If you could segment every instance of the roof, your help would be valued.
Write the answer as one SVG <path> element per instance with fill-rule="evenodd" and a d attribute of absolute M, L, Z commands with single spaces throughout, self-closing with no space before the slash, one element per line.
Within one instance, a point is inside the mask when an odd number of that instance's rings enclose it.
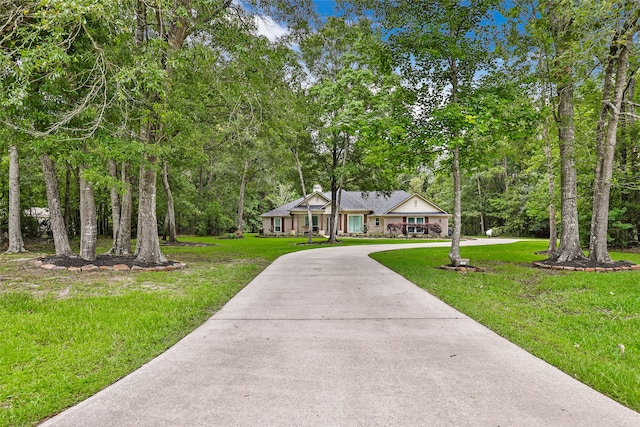
<path fill-rule="evenodd" d="M 397 190 L 389 192 L 342 191 L 340 211 L 362 211 L 367 212 L 371 215 L 400 215 L 400 212 L 393 212 L 393 209 L 399 207 L 407 200 L 414 196 L 418 196 L 439 209 L 436 205 L 419 195 L 408 193 L 402 190 Z M 297 199 L 261 215 L 263 217 L 270 217 L 289 216 L 292 211 L 306 210 L 303 197 Z M 327 200 L 329 205 L 331 198 L 331 192 L 317 192 L 308 196 L 309 199 L 315 194 L 319 195 Z M 421 212 L 417 214 L 425 214 L 434 215 L 447 213 L 441 210 L 437 212 Z M 317 205 L 311 205 L 311 210 L 318 210 L 324 208 Z"/>

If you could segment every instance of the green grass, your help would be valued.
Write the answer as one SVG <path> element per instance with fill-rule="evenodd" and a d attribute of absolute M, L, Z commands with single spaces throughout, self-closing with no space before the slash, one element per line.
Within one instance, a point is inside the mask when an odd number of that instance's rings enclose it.
<path fill-rule="evenodd" d="M 0 255 L 0 426 L 32 425 L 84 399 L 139 367 L 164 351 L 206 320 L 275 259 L 282 254 L 320 246 L 306 244 L 306 238 L 255 238 L 250 235 L 243 239 L 180 238 L 191 243 L 202 243 L 208 246 L 164 246 L 163 251 L 168 259 L 188 263 L 185 270 L 168 272 L 122 273 L 107 272 L 83 273 L 43 270 L 26 261 L 53 251 L 50 246 L 35 244 L 27 246 L 38 253 Z M 379 239 L 345 239 L 344 244 L 384 243 Z M 98 253 L 105 253 L 111 241 L 101 239 Z M 417 241 L 393 239 L 394 243 Z"/>
<path fill-rule="evenodd" d="M 447 262 L 448 248 L 416 249 L 376 253 L 372 257 L 449 304 L 535 355 L 543 359 L 590 386 L 636 411 L 640 410 L 640 271 L 608 273 L 561 272 L 532 268 L 531 261 L 545 259 L 533 253 L 546 249 L 546 242 L 521 242 L 512 245 L 462 248 L 462 253 L 472 264 L 488 268 L 487 272 L 463 274 L 441 270 L 436 267 Z M 622 259 L 640 263 L 640 254 L 612 253 L 613 259 Z M 619 343 L 625 346 L 624 354 L 619 347 Z"/>

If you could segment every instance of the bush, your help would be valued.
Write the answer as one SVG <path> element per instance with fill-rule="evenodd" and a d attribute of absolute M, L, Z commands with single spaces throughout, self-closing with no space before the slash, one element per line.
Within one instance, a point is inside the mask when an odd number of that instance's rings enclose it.
<path fill-rule="evenodd" d="M 443 230 L 441 225 L 436 223 L 428 223 L 427 226 L 427 228 L 430 234 L 435 234 L 439 235 L 441 234 Z"/>
<path fill-rule="evenodd" d="M 415 233 L 423 233 L 439 235 L 442 233 L 442 228 L 440 224 L 434 223 L 417 224 L 415 223 L 400 222 L 398 223 L 391 223 L 387 224 L 387 229 L 388 233 L 392 235 L 403 234 L 407 235 L 407 227 L 411 227 L 415 228 Z"/>

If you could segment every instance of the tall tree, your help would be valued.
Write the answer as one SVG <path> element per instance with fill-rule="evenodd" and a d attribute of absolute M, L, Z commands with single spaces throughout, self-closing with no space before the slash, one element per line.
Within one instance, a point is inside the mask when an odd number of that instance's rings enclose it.
<path fill-rule="evenodd" d="M 543 11 L 546 14 L 555 52 L 555 60 L 552 77 L 556 86 L 557 100 L 557 110 L 555 114 L 560 147 L 561 167 L 561 196 L 562 230 L 559 249 L 552 259 L 558 262 L 580 260 L 585 258 L 580 245 L 578 217 L 576 163 L 575 154 L 574 89 L 575 65 L 572 58 L 573 54 L 573 43 L 575 39 L 574 25 L 571 7 L 567 7 L 564 1 L 548 0 Z"/>
<path fill-rule="evenodd" d="M 381 160 L 374 154 L 381 146 L 400 136 L 396 133 L 394 109 L 402 109 L 398 101 L 403 94 L 398 77 L 391 68 L 386 50 L 382 42 L 380 33 L 372 29 L 370 22 L 364 19 L 353 25 L 337 18 L 330 18 L 318 34 L 308 38 L 301 45 L 303 59 L 310 72 L 314 85 L 308 91 L 313 111 L 317 116 L 314 135 L 318 156 L 324 159 L 331 191 L 331 214 L 329 239 L 332 243 L 337 241 L 339 211 L 342 190 L 347 184 L 356 185 L 365 191 L 375 185 L 377 190 L 390 189 L 391 183 L 388 176 L 384 176 L 376 161 Z"/>
<path fill-rule="evenodd" d="M 142 54 L 151 66 L 145 70 L 146 76 L 151 78 L 150 83 L 143 87 L 145 105 L 142 110 L 143 114 L 143 125 L 140 131 L 140 138 L 146 148 L 145 161 L 141 172 L 139 207 L 139 219 L 137 260 L 144 262 L 161 262 L 165 260 L 161 252 L 158 240 L 155 191 L 156 171 L 158 164 L 157 148 L 166 136 L 163 117 L 160 113 L 165 110 L 173 82 L 174 63 L 180 59 L 188 36 L 194 36 L 194 41 L 201 38 L 207 43 L 216 42 L 224 38 L 225 24 L 233 25 L 237 22 L 231 12 L 244 13 L 239 7 L 226 0 L 220 3 L 215 2 L 191 0 L 182 0 L 172 3 L 151 5 L 145 2 L 139 2 L 135 13 L 137 18 L 137 45 Z M 309 1 L 295 2 L 288 0 L 263 1 L 248 2 L 255 10 L 272 14 L 277 18 L 284 19 L 300 24 L 300 17 L 311 11 Z M 300 6 L 295 9 L 292 5 Z"/>
<path fill-rule="evenodd" d="M 105 27 L 111 22 L 109 13 L 115 11 L 108 4 L 98 1 L 85 4 L 69 1 L 61 1 L 56 3 L 27 1 L 19 4 L 3 4 L 0 8 L 3 23 L 1 45 L 3 80 L 3 104 L 9 106 L 4 115 L 4 121 L 20 132 L 31 136 L 31 147 L 41 154 L 48 154 L 52 146 L 46 140 L 48 136 L 57 135 L 59 142 L 91 138 L 99 126 L 108 103 L 107 88 L 107 63 L 104 50 L 99 46 L 99 36 L 106 34 Z M 48 156 L 42 157 L 49 201 L 54 223 L 53 230 L 57 253 L 70 253 L 63 228 L 58 226 L 56 215 L 59 210 L 55 204 L 58 196 L 53 188 L 51 160 Z M 78 148 L 69 146 L 68 156 L 73 157 Z M 95 259 L 95 253 L 91 254 L 84 250 L 83 256 Z M 97 231 L 95 225 L 82 228 Z"/>
<path fill-rule="evenodd" d="M 119 255 L 129 255 L 131 252 L 131 239 L 132 217 L 132 189 L 130 169 L 130 165 L 128 162 L 124 162 L 121 167 L 121 172 L 120 177 L 123 188 L 123 192 L 120 204 L 120 208 L 119 223 L 117 227 L 117 233 L 112 249 L 112 253 Z"/>
<path fill-rule="evenodd" d="M 95 261 L 97 257 L 96 251 L 97 245 L 97 225 L 96 208 L 93 184 L 82 175 L 82 171 L 87 168 L 82 167 L 79 181 L 80 195 L 80 218 L 81 227 L 80 250 L 80 258 L 89 261 Z"/>
<path fill-rule="evenodd" d="M 445 143 L 441 148 L 449 155 L 454 188 L 452 241 L 449 257 L 452 264 L 457 265 L 460 259 L 461 215 L 461 169 L 468 165 L 468 159 L 462 156 L 466 146 L 470 143 L 464 130 L 470 123 L 465 119 L 464 106 L 459 106 L 472 87 L 477 73 L 493 67 L 490 52 L 491 41 L 486 34 L 493 10 L 500 2 L 493 0 L 452 1 L 451 0 L 398 2 L 387 0 L 381 2 L 361 0 L 356 3 L 374 11 L 389 34 L 389 40 L 396 62 L 406 80 L 417 95 L 417 106 L 418 126 L 425 128 L 418 132 L 424 136 L 425 130 L 438 128 L 439 135 L 427 135 L 427 139 L 438 140 L 438 144 Z M 437 110 L 445 108 L 438 114 L 442 120 L 440 127 L 430 123 Z M 433 144 L 420 153 L 425 159 L 433 153 Z M 447 134 L 446 140 L 440 137 Z"/>
<path fill-rule="evenodd" d="M 13 144 L 9 146 L 9 157 L 10 161 L 9 170 L 9 222 L 8 226 L 9 240 L 9 245 L 7 253 L 14 253 L 25 252 L 21 226 L 21 221 L 22 211 L 20 201 L 20 183 L 19 158 L 17 145 Z"/>
<path fill-rule="evenodd" d="M 68 256 L 72 255 L 72 251 L 70 247 L 65 221 L 62 213 L 58 180 L 55 164 L 48 154 L 41 154 L 41 161 L 45 183 L 49 210 L 51 227 L 53 236 L 56 255 L 63 255 Z"/>
<path fill-rule="evenodd" d="M 174 201 L 169 181 L 169 168 L 167 160 L 162 160 L 162 168 L 161 177 L 166 196 L 167 202 L 167 212 L 166 217 L 168 236 L 167 241 L 170 243 L 177 243 L 177 235 L 175 214 Z"/>
<path fill-rule="evenodd" d="M 624 1 L 619 5 L 621 9 L 618 15 L 623 16 L 621 27 L 616 30 L 614 34 L 604 68 L 603 97 L 601 110 L 596 132 L 597 144 L 597 155 L 593 189 L 593 201 L 589 253 L 590 259 L 600 263 L 608 263 L 613 262 L 608 252 L 608 230 L 611 184 L 613 175 L 614 157 L 617 142 L 618 124 L 624 96 L 628 81 L 627 74 L 630 53 L 634 37 L 639 27 L 640 10 L 634 1 Z"/>

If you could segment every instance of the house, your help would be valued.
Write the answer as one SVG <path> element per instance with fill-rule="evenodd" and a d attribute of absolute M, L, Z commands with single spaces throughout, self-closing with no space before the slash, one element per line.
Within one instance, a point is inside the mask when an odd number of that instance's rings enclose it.
<path fill-rule="evenodd" d="M 425 224 L 439 224 L 441 231 L 440 235 L 447 236 L 448 222 L 450 215 L 428 200 L 417 194 L 410 194 L 404 191 L 394 191 L 386 193 L 353 191 L 343 191 L 340 204 L 338 234 L 365 234 L 377 235 L 390 234 L 387 227 L 389 224 L 406 223 L 404 230 L 408 234 L 424 234 Z M 263 232 L 268 235 L 303 235 L 309 231 L 307 209 L 305 199 L 300 198 L 261 215 L 263 222 Z M 329 235 L 331 208 L 331 193 L 322 191 L 319 186 L 315 186 L 313 192 L 306 197 L 312 212 L 312 230 L 322 235 Z"/>

